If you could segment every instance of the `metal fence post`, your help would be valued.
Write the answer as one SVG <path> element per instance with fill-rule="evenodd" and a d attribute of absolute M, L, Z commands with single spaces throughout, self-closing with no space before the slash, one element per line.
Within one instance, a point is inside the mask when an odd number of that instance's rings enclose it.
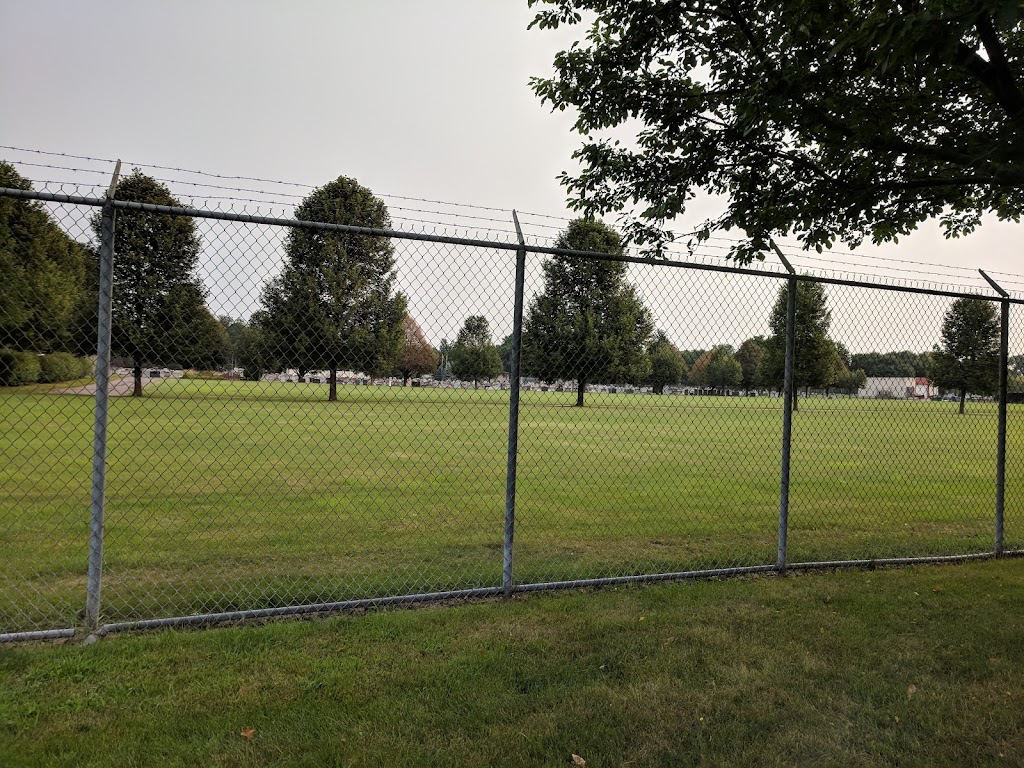
<path fill-rule="evenodd" d="M 120 169 L 120 160 L 116 165 L 101 216 L 99 274 L 95 408 L 89 551 L 85 621 L 86 627 L 90 632 L 98 629 L 100 617 L 102 568 L 103 558 L 108 406 L 112 312 L 115 213 L 113 202 Z"/>
<path fill-rule="evenodd" d="M 1008 368 L 1009 294 L 981 269 L 978 273 L 1001 295 L 999 372 L 998 409 L 995 524 L 994 539 L 994 552 L 996 556 L 1002 555 L 1004 550 L 1004 514 L 1007 412 Z"/>
<path fill-rule="evenodd" d="M 797 282 L 794 269 L 778 247 L 772 242 L 772 247 L 790 274 L 787 285 L 786 348 L 785 353 L 783 423 L 780 488 L 778 546 L 776 565 L 780 572 L 785 572 L 788 554 L 788 528 L 792 418 L 792 405 L 794 384 L 795 336 L 795 319 Z"/>
<path fill-rule="evenodd" d="M 515 297 L 510 372 L 510 397 L 505 514 L 502 585 L 505 595 L 511 595 L 513 585 L 513 551 L 515 516 L 520 388 L 520 364 L 525 274 L 525 242 L 516 211 L 512 211 L 520 247 L 516 253 Z"/>

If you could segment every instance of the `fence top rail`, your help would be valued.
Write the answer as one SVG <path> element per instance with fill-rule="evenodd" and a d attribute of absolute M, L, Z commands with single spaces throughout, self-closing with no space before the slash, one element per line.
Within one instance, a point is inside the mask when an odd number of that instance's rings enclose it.
<path fill-rule="evenodd" d="M 797 274 L 732 266 L 704 264 L 648 257 L 609 254 L 518 243 L 364 227 L 224 211 L 218 211 L 118 200 L 109 201 L 103 198 L 0 187 L 0 196 L 49 202 L 101 207 L 109 202 L 115 208 L 223 221 L 357 234 L 511 251 L 523 249 L 531 253 L 582 258 L 770 278 L 778 280 L 789 279 L 833 285 L 955 298 L 970 298 L 1024 305 L 1024 298 L 994 296 L 978 292 L 950 290 L 803 274 Z"/>

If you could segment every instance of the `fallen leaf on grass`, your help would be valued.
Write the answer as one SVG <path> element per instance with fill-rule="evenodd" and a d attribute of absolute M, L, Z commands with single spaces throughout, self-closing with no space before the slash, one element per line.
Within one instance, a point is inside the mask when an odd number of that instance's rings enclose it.
<path fill-rule="evenodd" d="M 586 762 L 582 757 L 574 753 L 571 756 L 571 760 L 574 765 L 581 766 L 585 766 Z"/>
<path fill-rule="evenodd" d="M 941 593 L 943 590 L 941 586 L 937 585 L 932 588 L 933 592 L 937 593 Z"/>
<path fill-rule="evenodd" d="M 240 734 L 242 737 L 248 740 L 252 740 L 256 732 L 255 729 L 250 728 L 248 729 L 241 729 Z"/>
<path fill-rule="evenodd" d="M 912 697 L 917 691 L 917 689 L 916 685 L 912 684 L 910 685 L 909 685 L 907 689 L 907 693 L 908 697 Z"/>

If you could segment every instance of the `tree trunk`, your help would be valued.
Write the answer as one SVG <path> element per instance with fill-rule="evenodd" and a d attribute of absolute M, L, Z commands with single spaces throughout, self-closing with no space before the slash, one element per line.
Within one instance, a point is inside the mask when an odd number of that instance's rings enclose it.
<path fill-rule="evenodd" d="M 584 403 L 584 397 L 586 386 L 586 379 L 581 377 L 578 381 L 577 392 L 577 396 L 576 407 L 583 407 Z"/>
<path fill-rule="evenodd" d="M 401 386 L 405 387 L 409 385 L 408 384 L 410 378 L 410 374 L 407 372 L 403 372 L 403 385 Z"/>
<path fill-rule="evenodd" d="M 478 388 L 478 380 L 474 378 L 474 390 L 477 390 Z"/>
<path fill-rule="evenodd" d="M 965 409 L 966 389 L 961 389 L 961 392 L 959 404 L 959 414 L 963 415 L 965 413 Z"/>
<path fill-rule="evenodd" d="M 797 413 L 798 409 L 798 388 L 794 386 L 792 393 L 792 411 Z"/>
<path fill-rule="evenodd" d="M 333 402 L 337 400 L 337 368 L 332 366 L 330 369 L 329 388 L 329 402 Z"/>
<path fill-rule="evenodd" d="M 143 397 L 142 376 L 142 368 L 140 364 L 135 364 L 133 370 L 134 384 L 133 393 L 133 397 Z"/>

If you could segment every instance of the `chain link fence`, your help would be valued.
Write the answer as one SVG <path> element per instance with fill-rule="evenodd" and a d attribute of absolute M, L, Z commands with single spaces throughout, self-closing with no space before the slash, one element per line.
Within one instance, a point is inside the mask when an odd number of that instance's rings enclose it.
<path fill-rule="evenodd" d="M 508 229 L 482 239 L 393 229 L 386 211 L 336 208 L 322 217 L 278 218 L 120 198 L 129 176 L 107 197 L 0 187 L 0 250 L 7 284 L 0 307 L 0 542 L 0 637 L 11 640 L 137 627 L 321 611 L 364 605 L 570 586 L 839 564 L 989 556 L 1019 549 L 1024 539 L 1017 515 L 1024 467 L 1012 351 L 1023 351 L 1021 300 L 991 293 L 790 272 L 786 258 L 752 268 L 591 252 Z M 995 332 L 1003 379 L 967 386 L 966 398 L 931 377 L 946 320 L 966 298 Z M 866 376 L 865 368 L 902 351 L 902 367 L 892 375 Z M 61 280 L 85 287 L 76 299 Z"/>

